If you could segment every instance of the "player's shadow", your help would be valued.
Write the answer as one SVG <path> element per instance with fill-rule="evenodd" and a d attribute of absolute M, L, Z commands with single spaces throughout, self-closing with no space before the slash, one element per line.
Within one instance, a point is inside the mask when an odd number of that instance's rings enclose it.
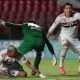
<path fill-rule="evenodd" d="M 80 75 L 63 75 L 66 77 L 80 77 Z"/>
<path fill-rule="evenodd" d="M 39 78 L 39 76 L 37 75 L 33 76 L 35 75 L 31 76 L 33 75 L 29 76 L 26 77 L 28 78 Z"/>
<path fill-rule="evenodd" d="M 66 74 L 66 75 L 57 74 L 55 75 L 47 75 L 45 76 L 52 77 L 80 77 L 80 75 L 70 75 Z"/>

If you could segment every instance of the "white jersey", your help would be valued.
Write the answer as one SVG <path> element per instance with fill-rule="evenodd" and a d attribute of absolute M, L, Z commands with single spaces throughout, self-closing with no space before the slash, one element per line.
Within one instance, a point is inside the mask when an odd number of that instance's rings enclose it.
<path fill-rule="evenodd" d="M 77 37 L 78 24 L 80 20 L 80 13 L 76 12 L 74 12 L 73 16 L 69 17 L 65 17 L 67 16 L 63 13 L 58 16 L 55 21 L 52 25 L 49 30 L 50 33 L 52 33 L 52 32 L 57 26 L 58 25 L 60 24 L 61 28 L 61 33 L 60 34 L 61 36 L 65 36 L 72 37 L 72 38 Z"/>
<path fill-rule="evenodd" d="M 5 63 L 5 64 L 14 63 L 15 60 L 16 62 L 16 59 L 14 58 L 9 57 L 7 54 L 7 49 L 3 49 L 5 50 L 1 50 L 0 53 L 0 63 L 6 62 Z"/>
<path fill-rule="evenodd" d="M 17 76 L 19 72 L 19 68 L 21 71 L 23 68 L 19 65 L 21 64 L 14 62 L 18 60 L 17 59 L 9 57 L 7 54 L 7 49 L 4 49 L 0 51 L 0 73 L 5 72 L 7 72 L 5 73 L 13 76 Z M 5 74 L 4 73 L 4 75 L 5 75 Z"/>

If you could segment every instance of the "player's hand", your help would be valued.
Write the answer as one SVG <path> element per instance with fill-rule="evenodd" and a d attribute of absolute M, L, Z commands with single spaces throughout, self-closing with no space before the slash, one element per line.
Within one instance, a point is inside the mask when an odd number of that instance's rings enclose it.
<path fill-rule="evenodd" d="M 40 73 L 39 76 L 41 78 L 45 78 L 46 76 Z"/>
<path fill-rule="evenodd" d="M 0 25 L 4 25 L 3 26 L 5 25 L 5 21 L 0 20 Z"/>
<path fill-rule="evenodd" d="M 48 32 L 46 37 L 48 38 L 52 35 L 50 34 L 52 33 Z"/>

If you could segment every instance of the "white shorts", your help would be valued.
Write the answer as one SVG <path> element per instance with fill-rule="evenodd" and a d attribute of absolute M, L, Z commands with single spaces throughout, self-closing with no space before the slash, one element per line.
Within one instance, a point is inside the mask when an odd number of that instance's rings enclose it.
<path fill-rule="evenodd" d="M 74 38 L 65 36 L 60 36 L 60 40 L 62 47 L 64 44 L 68 44 L 68 45 L 71 50 L 80 54 L 80 40 L 79 42 L 78 38 Z"/>

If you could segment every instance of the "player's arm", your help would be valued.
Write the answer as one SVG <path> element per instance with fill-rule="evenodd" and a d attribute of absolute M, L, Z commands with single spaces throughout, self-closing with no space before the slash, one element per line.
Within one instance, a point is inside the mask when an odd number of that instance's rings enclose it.
<path fill-rule="evenodd" d="M 18 24 L 9 22 L 6 22 L 1 20 L 0 23 L 2 26 L 6 26 L 12 28 L 18 28 L 18 29 L 22 28 L 22 24 Z"/>
<path fill-rule="evenodd" d="M 57 64 L 57 60 L 56 55 L 54 51 L 53 47 L 50 42 L 47 38 L 48 37 L 45 37 L 45 41 L 47 46 L 53 57 L 53 65 L 56 65 Z"/>
<path fill-rule="evenodd" d="M 38 74 L 40 78 L 45 78 L 45 77 L 36 67 L 32 65 L 28 59 L 20 53 L 18 51 L 17 54 L 15 57 L 17 60 L 21 60 L 22 58 L 22 62 L 29 68 L 33 71 L 37 73 Z"/>
<path fill-rule="evenodd" d="M 60 17 L 57 17 L 55 21 L 50 28 L 47 34 L 47 38 L 49 38 L 52 34 L 52 33 L 56 27 L 60 24 Z"/>
<path fill-rule="evenodd" d="M 36 67 L 31 64 L 29 60 L 24 57 L 23 63 L 26 65 L 27 65 L 28 69 L 29 67 L 30 69 L 38 74 L 40 78 L 45 78 L 45 77 Z"/>

